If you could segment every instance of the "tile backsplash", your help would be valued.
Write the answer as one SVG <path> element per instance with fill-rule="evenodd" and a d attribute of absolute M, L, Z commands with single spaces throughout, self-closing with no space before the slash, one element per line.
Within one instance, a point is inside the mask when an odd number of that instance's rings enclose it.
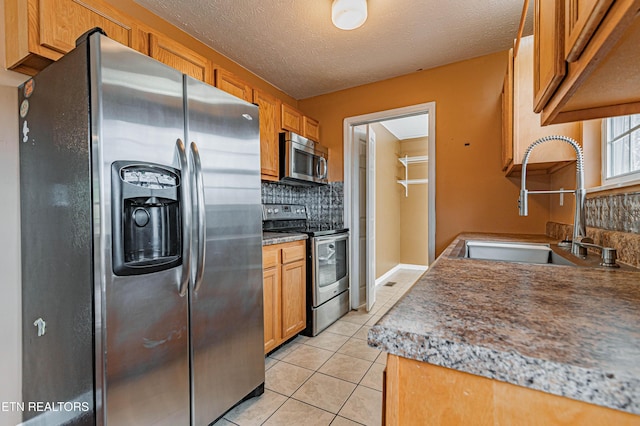
<path fill-rule="evenodd" d="M 587 236 L 592 238 L 596 244 L 604 246 L 617 248 L 619 261 L 640 269 L 640 192 L 633 193 L 609 195 L 586 199 L 585 210 L 587 230 Z M 572 224 L 565 224 L 553 222 L 547 222 L 546 234 L 553 238 L 561 239 L 572 235 L 573 228 Z"/>
<path fill-rule="evenodd" d="M 344 200 L 344 186 L 343 182 L 331 182 L 326 185 L 312 186 L 296 186 L 272 182 L 262 181 L 262 204 L 298 204 L 307 206 L 308 222 L 313 225 L 329 225 L 333 228 L 340 228 L 344 226 L 343 212 Z"/>
<path fill-rule="evenodd" d="M 586 220 L 587 226 L 614 231 L 634 233 L 640 233 L 640 192 L 634 193 L 620 194 L 591 198 L 586 200 L 585 207 Z"/>

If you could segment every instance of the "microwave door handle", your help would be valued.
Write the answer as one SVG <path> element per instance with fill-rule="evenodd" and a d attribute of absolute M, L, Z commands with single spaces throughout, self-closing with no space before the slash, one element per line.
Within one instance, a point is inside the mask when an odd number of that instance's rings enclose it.
<path fill-rule="evenodd" d="M 195 275 L 193 280 L 194 284 L 193 291 L 197 292 L 202 284 L 204 272 L 205 242 L 206 232 L 206 219 L 204 201 L 204 188 L 201 162 L 198 148 L 194 141 L 190 146 L 191 155 L 194 163 L 192 178 L 194 183 L 193 192 L 194 205 L 196 206 L 195 218 L 197 233 L 197 240 L 196 238 L 197 249 Z"/>
<path fill-rule="evenodd" d="M 182 215 L 182 271 L 179 286 L 179 294 L 182 298 L 186 295 L 191 273 L 191 218 L 192 212 L 190 202 L 190 180 L 188 176 L 190 173 L 187 160 L 184 143 L 179 139 L 176 140 L 176 148 L 182 177 L 181 184 L 180 198 Z"/>
<path fill-rule="evenodd" d="M 318 168 L 318 174 L 320 179 L 325 179 L 327 176 L 328 169 L 327 162 L 326 158 L 322 157 L 319 157 Z M 322 172 L 320 172 L 320 168 L 322 165 Z"/>

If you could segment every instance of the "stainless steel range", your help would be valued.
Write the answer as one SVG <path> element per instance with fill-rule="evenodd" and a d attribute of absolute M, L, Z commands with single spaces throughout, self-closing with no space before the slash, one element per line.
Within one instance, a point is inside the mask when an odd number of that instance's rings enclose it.
<path fill-rule="evenodd" d="M 289 232 L 305 233 L 310 237 L 307 246 L 307 327 L 302 333 L 309 336 L 315 336 L 349 311 L 349 274 L 348 263 L 349 233 L 347 228 L 332 228 L 330 224 L 320 223 L 310 224 L 307 219 L 307 211 L 305 205 L 275 204 L 263 204 L 263 230 L 271 232 Z"/>

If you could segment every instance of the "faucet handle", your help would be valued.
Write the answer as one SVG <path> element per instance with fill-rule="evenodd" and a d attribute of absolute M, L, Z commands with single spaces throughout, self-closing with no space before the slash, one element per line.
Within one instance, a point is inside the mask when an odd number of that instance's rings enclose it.
<path fill-rule="evenodd" d="M 571 248 L 572 244 L 572 241 L 568 235 L 565 235 L 564 239 L 562 239 L 559 243 L 558 241 L 558 246 L 564 248 Z"/>
<path fill-rule="evenodd" d="M 572 243 L 578 246 L 578 255 L 582 257 L 586 257 L 588 253 L 587 247 L 592 246 L 593 246 L 594 241 L 593 239 L 589 237 L 584 236 L 582 237 L 576 237 L 574 242 Z"/>
<path fill-rule="evenodd" d="M 613 248 L 606 247 L 602 247 L 601 264 L 599 265 L 606 267 L 612 267 L 616 268 L 621 267 L 616 263 L 617 255 L 617 250 Z"/>
<path fill-rule="evenodd" d="M 580 250 L 580 255 L 586 257 L 587 253 L 587 248 L 591 247 L 592 248 L 597 249 L 601 251 L 601 261 L 600 266 L 607 267 L 616 268 L 621 267 L 616 263 L 617 255 L 617 250 L 610 247 L 606 247 L 594 244 L 593 239 L 588 237 L 582 237 L 578 239 L 577 244 Z"/>

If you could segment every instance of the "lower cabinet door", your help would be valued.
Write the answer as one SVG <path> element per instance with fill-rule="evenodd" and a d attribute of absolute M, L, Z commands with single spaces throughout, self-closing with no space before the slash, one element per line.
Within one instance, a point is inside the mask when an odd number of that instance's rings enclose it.
<path fill-rule="evenodd" d="M 306 324 L 306 265 L 304 260 L 300 260 L 282 266 L 282 292 L 281 296 L 282 304 L 282 337 L 284 341 L 304 329 Z"/>
<path fill-rule="evenodd" d="M 278 267 L 264 269 L 263 276 L 263 289 L 264 311 L 264 348 L 265 354 L 275 348 L 281 342 L 280 333 L 280 276 Z"/>

